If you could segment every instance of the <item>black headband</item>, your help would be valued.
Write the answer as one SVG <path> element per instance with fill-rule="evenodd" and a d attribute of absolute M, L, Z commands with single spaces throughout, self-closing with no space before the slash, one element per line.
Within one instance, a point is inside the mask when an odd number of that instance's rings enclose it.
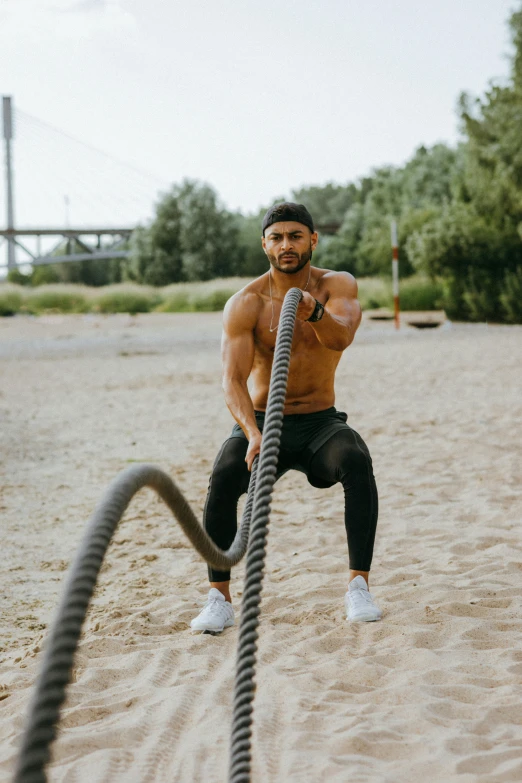
<path fill-rule="evenodd" d="M 313 234 L 314 232 L 314 226 L 312 217 L 307 209 L 304 205 L 290 202 L 285 202 L 272 206 L 266 213 L 262 222 L 262 230 L 264 235 L 266 228 L 275 223 L 289 221 L 298 222 L 308 227 Z"/>

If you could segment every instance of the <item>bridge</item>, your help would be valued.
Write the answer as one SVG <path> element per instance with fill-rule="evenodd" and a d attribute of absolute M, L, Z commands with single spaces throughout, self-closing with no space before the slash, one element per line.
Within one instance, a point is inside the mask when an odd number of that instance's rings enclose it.
<path fill-rule="evenodd" d="M 7 271 L 29 264 L 33 266 L 99 259 L 125 258 L 129 254 L 128 243 L 135 227 L 152 216 L 152 206 L 160 189 L 168 189 L 168 182 L 89 145 L 23 111 L 14 109 L 11 97 L 2 96 L 3 136 L 5 155 L 5 228 L 0 229 L 0 245 L 7 245 Z M 22 206 L 25 228 L 15 223 L 15 179 L 24 199 Z M 114 223 L 105 224 L 106 214 L 113 215 Z M 71 221 L 71 206 L 76 210 L 78 219 Z M 17 143 L 16 168 L 14 164 L 14 146 L 15 134 Z M 62 211 L 63 222 L 55 218 Z"/>
<path fill-rule="evenodd" d="M 27 229 L 17 230 L 13 228 L 5 230 L 0 230 L 0 236 L 7 240 L 8 246 L 8 269 L 17 267 L 15 249 L 20 248 L 27 256 L 32 266 L 84 260 L 122 258 L 128 257 L 129 250 L 117 250 L 130 239 L 133 228 L 97 228 L 57 228 Z M 42 253 L 41 246 L 41 237 L 60 237 L 57 248 L 65 244 L 67 252 L 62 254 Z M 21 239 L 33 236 L 36 240 L 36 252 L 30 250 Z M 109 247 L 103 248 L 102 243 L 102 237 L 111 237 L 114 241 Z M 83 253 L 77 252 L 73 248 L 79 246 L 83 249 Z M 91 237 L 96 237 L 96 244 L 92 243 Z"/>
<path fill-rule="evenodd" d="M 105 260 L 126 258 L 129 254 L 128 244 L 135 226 L 152 217 L 152 207 L 160 189 L 168 190 L 170 183 L 89 145 L 21 110 L 14 111 L 11 97 L 5 95 L 2 100 L 3 136 L 5 151 L 5 202 L 6 228 L 0 231 L 0 245 L 7 244 L 7 270 L 30 266 L 101 259 Z M 13 145 L 16 130 L 17 144 L 16 179 L 24 198 L 26 228 L 15 224 L 15 183 Z M 317 225 L 321 234 L 337 233 L 339 223 Z M 71 204 L 82 219 L 71 222 Z M 108 225 L 103 224 L 108 213 L 116 222 Z M 32 208 L 28 211 L 25 206 L 28 197 L 32 198 Z M 62 225 L 55 217 L 61 210 L 64 217 Z M 34 225 L 35 213 L 44 225 Z M 3 195 L 0 189 L 0 210 Z"/>

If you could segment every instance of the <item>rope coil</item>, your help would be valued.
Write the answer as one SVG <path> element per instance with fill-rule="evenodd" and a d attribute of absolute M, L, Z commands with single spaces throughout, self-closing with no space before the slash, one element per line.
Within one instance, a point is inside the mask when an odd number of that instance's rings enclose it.
<path fill-rule="evenodd" d="M 105 555 L 117 526 L 134 495 L 145 486 L 154 489 L 170 509 L 194 547 L 210 565 L 223 571 L 237 565 L 247 551 L 246 574 L 242 602 L 237 655 L 230 756 L 229 783 L 251 783 L 251 741 L 255 670 L 260 606 L 271 498 L 275 481 L 293 334 L 297 308 L 303 294 L 298 288 L 291 288 L 286 295 L 283 304 L 275 350 L 261 451 L 253 466 L 248 495 L 240 527 L 230 548 L 226 552 L 216 546 L 197 519 L 185 498 L 173 480 L 156 466 L 145 464 L 135 465 L 121 472 L 112 483 L 90 519 L 83 539 L 68 576 L 57 615 L 48 638 L 40 674 L 37 681 L 21 746 L 14 783 L 47 783 L 46 767 L 50 759 L 50 748 L 54 740 L 82 629 Z"/>

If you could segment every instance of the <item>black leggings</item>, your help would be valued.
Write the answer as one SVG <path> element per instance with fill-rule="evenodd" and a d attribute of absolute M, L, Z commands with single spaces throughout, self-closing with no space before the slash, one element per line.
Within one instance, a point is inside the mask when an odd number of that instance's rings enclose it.
<path fill-rule="evenodd" d="M 352 429 L 348 427 L 331 436 L 317 451 L 311 459 L 307 470 L 308 476 L 330 484 L 339 482 L 343 484 L 345 499 L 345 524 L 347 536 L 350 568 L 359 571 L 370 571 L 378 514 L 378 498 L 370 454 L 362 438 Z M 237 528 L 237 507 L 240 496 L 248 491 L 250 476 L 245 460 L 248 444 L 245 438 L 232 437 L 225 441 L 216 459 L 210 481 L 204 513 L 204 526 L 212 539 L 220 548 L 226 550 L 234 540 Z M 297 454 L 280 450 L 277 478 L 293 467 L 302 465 Z M 221 571 L 208 567 L 209 581 L 214 582 L 229 581 L 231 571 Z"/>

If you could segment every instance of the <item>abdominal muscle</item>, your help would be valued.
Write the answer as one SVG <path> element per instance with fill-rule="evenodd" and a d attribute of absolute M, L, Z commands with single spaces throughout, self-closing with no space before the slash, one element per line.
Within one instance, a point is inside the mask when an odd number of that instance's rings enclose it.
<path fill-rule="evenodd" d="M 340 358 L 340 353 L 330 351 L 321 346 L 321 350 L 308 350 L 305 357 L 300 351 L 293 355 L 290 363 L 288 383 L 284 409 L 284 414 L 311 413 L 327 409 L 333 406 L 335 401 L 334 382 L 335 370 Z M 254 405 L 254 410 L 265 411 L 267 406 L 273 354 L 262 356 L 256 350 L 256 356 L 250 379 L 252 383 L 250 395 Z"/>

